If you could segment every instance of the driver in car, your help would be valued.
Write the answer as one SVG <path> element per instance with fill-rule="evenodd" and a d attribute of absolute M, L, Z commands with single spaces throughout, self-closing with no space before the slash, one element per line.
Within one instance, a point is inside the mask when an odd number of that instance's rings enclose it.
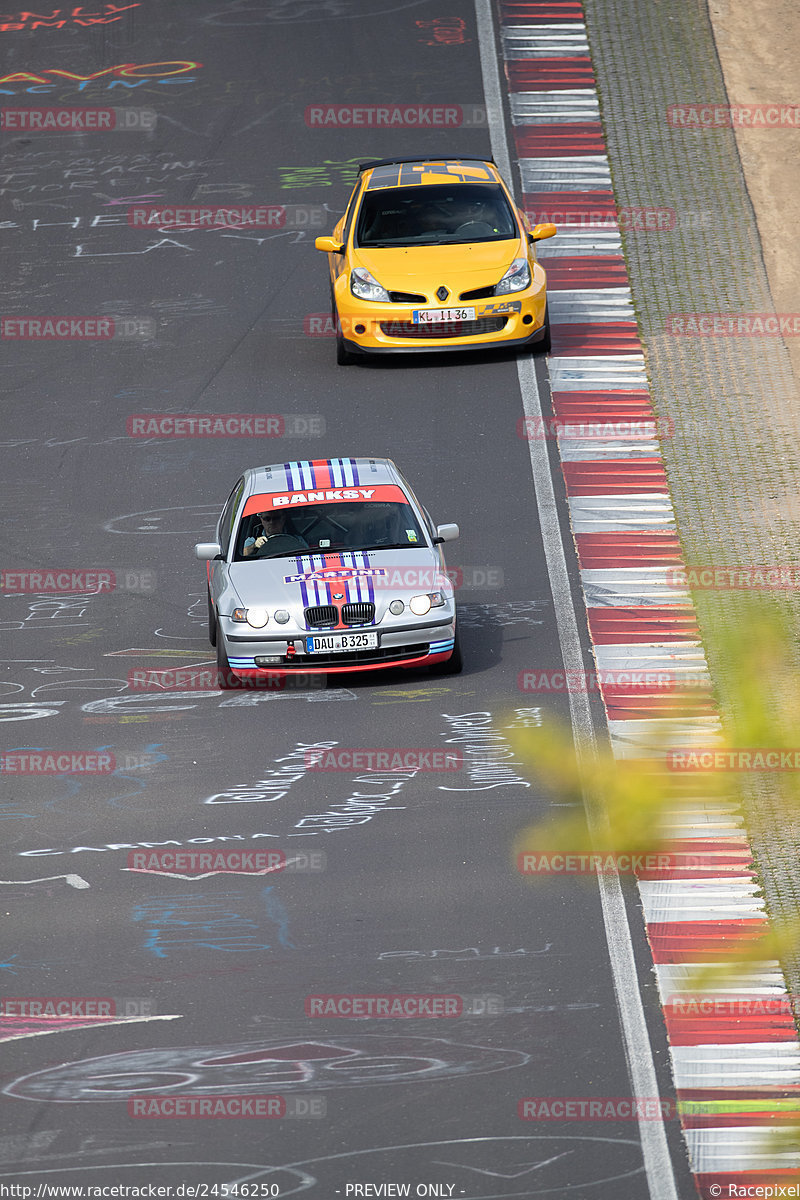
<path fill-rule="evenodd" d="M 307 542 L 291 526 L 287 526 L 287 512 L 278 510 L 274 510 L 257 514 L 264 532 L 256 538 L 251 537 L 247 538 L 242 549 L 242 555 L 250 556 L 266 547 L 271 539 L 283 536 L 288 536 L 296 540 L 299 548 L 308 548 Z"/>
<path fill-rule="evenodd" d="M 472 197 L 466 201 L 461 203 L 457 209 L 458 215 L 456 233 L 466 225 L 477 225 L 489 227 L 480 231 L 481 235 L 490 232 L 495 233 L 499 232 L 497 211 L 492 203 L 479 197 Z"/>

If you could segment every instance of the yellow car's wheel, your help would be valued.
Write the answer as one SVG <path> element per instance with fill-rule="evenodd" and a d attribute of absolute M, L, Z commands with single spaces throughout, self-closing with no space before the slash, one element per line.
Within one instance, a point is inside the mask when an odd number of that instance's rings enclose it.
<path fill-rule="evenodd" d="M 537 343 L 533 347 L 534 353 L 545 354 L 551 352 L 551 333 L 548 307 L 546 303 L 543 327 L 545 331 L 544 337 Z"/>
<path fill-rule="evenodd" d="M 335 304 L 332 304 L 332 314 L 335 333 L 336 345 L 336 361 L 338 365 L 352 365 L 355 360 L 355 356 L 346 349 L 340 322 Z"/>

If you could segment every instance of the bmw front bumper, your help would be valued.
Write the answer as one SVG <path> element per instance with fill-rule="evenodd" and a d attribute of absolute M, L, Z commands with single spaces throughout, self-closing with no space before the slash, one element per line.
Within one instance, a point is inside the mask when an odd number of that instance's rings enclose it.
<path fill-rule="evenodd" d="M 456 621 L 452 617 L 442 622 L 420 622 L 404 627 L 383 631 L 377 626 L 354 627 L 350 632 L 378 632 L 378 647 L 374 649 L 316 654 L 305 653 L 305 638 L 313 633 L 334 631 L 305 631 L 288 638 L 257 637 L 252 634 L 221 634 L 231 671 L 242 678 L 254 678 L 284 673 L 329 673 L 384 669 L 395 666 L 429 665 L 447 660 L 453 654 Z"/>

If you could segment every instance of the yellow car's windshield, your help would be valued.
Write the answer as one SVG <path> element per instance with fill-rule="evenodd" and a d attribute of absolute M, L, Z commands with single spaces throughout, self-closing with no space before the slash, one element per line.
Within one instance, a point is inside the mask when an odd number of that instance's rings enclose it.
<path fill-rule="evenodd" d="M 510 206 L 500 186 L 495 184 L 448 183 L 367 191 L 364 195 L 358 218 L 355 239 L 356 247 L 367 248 L 414 245 L 460 244 L 513 239 L 521 236 Z"/>

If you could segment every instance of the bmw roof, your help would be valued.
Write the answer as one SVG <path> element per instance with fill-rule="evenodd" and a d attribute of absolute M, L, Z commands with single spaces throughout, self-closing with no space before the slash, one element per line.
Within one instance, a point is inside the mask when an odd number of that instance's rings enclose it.
<path fill-rule="evenodd" d="M 392 460 L 381 458 L 333 458 L 335 459 L 303 460 L 252 468 L 249 473 L 249 492 L 265 493 L 351 487 L 361 484 L 397 484 L 406 488 Z"/>

